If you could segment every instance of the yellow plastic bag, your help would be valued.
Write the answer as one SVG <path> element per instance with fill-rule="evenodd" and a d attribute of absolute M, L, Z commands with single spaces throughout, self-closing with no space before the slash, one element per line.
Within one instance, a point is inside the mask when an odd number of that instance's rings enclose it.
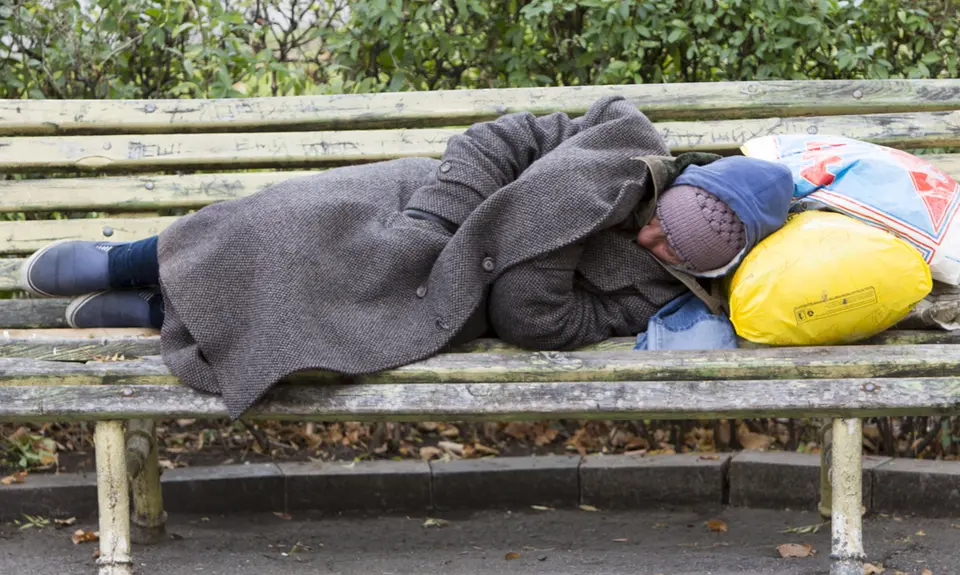
<path fill-rule="evenodd" d="M 751 251 L 729 281 L 728 291 L 731 311 L 731 320 L 740 336 L 752 342 L 775 345 L 826 345 L 852 342 L 869 337 L 890 328 L 906 316 L 912 307 L 932 290 L 932 282 L 929 267 L 915 248 L 890 234 L 841 214 L 815 211 L 809 211 L 791 217 L 783 228 L 767 238 Z"/>

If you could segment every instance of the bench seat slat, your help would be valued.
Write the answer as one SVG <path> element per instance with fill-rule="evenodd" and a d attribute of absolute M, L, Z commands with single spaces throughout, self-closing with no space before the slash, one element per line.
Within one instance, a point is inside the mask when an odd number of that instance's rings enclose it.
<path fill-rule="evenodd" d="M 56 361 L 89 361 L 119 355 L 128 360 L 149 356 L 159 356 L 161 352 L 159 334 L 153 330 L 113 328 L 106 329 L 3 329 L 0 333 L 0 357 Z M 907 331 L 888 331 L 858 343 L 857 345 L 887 345 L 960 344 L 960 332 L 911 330 Z M 452 348 L 450 353 L 530 353 L 496 339 L 479 339 Z M 620 337 L 583 347 L 579 351 L 632 351 L 636 340 L 630 337 Z M 742 340 L 739 345 L 744 349 L 765 347 Z"/>
<path fill-rule="evenodd" d="M 571 418 L 584 419 L 656 419 L 776 417 L 849 417 L 960 414 L 960 381 L 956 378 L 902 378 L 894 379 L 689 381 L 685 382 L 585 382 L 305 385 L 280 385 L 244 417 L 248 419 L 290 420 L 411 421 Z M 157 417 L 190 418 L 224 417 L 227 413 L 220 398 L 177 385 L 151 385 L 149 377 L 141 379 L 146 385 L 65 386 L 57 387 L 30 386 L 0 387 L 0 419 L 10 421 L 110 420 Z"/>
<path fill-rule="evenodd" d="M 881 347 L 842 346 L 696 351 L 665 351 L 646 353 L 629 350 L 609 351 L 466 353 L 444 353 L 417 363 L 375 374 L 347 377 L 329 372 L 300 373 L 289 378 L 292 383 L 325 384 L 350 382 L 358 384 L 447 383 L 484 383 L 582 381 L 674 381 L 769 379 L 818 379 L 915 377 L 942 377 L 957 373 L 960 368 L 960 345 L 888 345 Z M 135 385 L 147 383 L 158 385 L 178 385 L 178 380 L 155 358 L 131 361 L 81 363 L 40 361 L 18 358 L 0 358 L 0 387 L 76 385 Z"/>
<path fill-rule="evenodd" d="M 234 134 L 224 133 L 0 138 L 0 172 L 83 170 L 106 172 L 187 169 L 224 169 L 322 166 L 419 156 L 440 157 L 448 138 L 464 130 L 459 128 L 322 132 L 274 132 L 258 134 Z M 657 127 L 672 151 L 704 151 L 735 152 L 746 141 L 754 137 L 775 134 L 837 134 L 903 148 L 960 146 L 960 111 L 943 112 L 790 118 L 779 118 L 657 123 Z"/>
<path fill-rule="evenodd" d="M 245 197 L 273 184 L 289 179 L 306 176 L 318 171 L 233 172 L 206 174 L 117 176 L 109 177 L 57 178 L 34 180 L 18 180 L 0 181 L 0 212 L 61 211 L 152 211 L 169 208 L 199 208 L 214 202 Z M 954 178 L 960 181 L 960 154 L 923 155 L 923 157 Z"/>
<path fill-rule="evenodd" d="M 171 133 L 193 131 L 249 131 L 381 128 L 466 124 L 521 110 L 544 114 L 560 110 L 572 114 L 582 114 L 597 98 L 619 93 L 657 119 L 712 119 L 783 116 L 854 114 L 960 109 L 960 80 L 937 80 L 833 81 L 778 81 L 502 89 L 291 97 L 208 100 L 71 100 L 0 101 L 0 135 L 91 133 Z"/>

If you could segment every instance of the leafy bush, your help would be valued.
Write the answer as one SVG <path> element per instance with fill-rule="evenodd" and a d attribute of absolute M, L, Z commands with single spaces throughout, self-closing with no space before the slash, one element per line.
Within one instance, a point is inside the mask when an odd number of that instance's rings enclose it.
<path fill-rule="evenodd" d="M 957 77 L 960 22 L 960 4 L 952 0 L 661 0 L 638 2 L 623 0 L 321 0 L 92 0 L 0 0 L 0 98 L 99 98 L 217 97 L 468 88 L 771 79 L 926 78 Z"/>

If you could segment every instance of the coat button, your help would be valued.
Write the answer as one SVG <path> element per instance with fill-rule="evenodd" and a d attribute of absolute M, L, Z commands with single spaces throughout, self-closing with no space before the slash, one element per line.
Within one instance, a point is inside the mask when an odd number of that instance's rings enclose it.
<path fill-rule="evenodd" d="M 491 257 L 487 257 L 482 260 L 482 267 L 484 271 L 489 272 L 494 271 L 495 267 L 495 260 Z"/>
<path fill-rule="evenodd" d="M 449 329 L 449 325 L 445 322 L 443 318 L 438 317 L 436 320 L 436 327 L 441 330 L 445 331 Z"/>
<path fill-rule="evenodd" d="M 440 165 L 439 169 L 441 173 L 446 173 L 450 171 L 452 167 L 449 162 L 445 162 Z"/>
<path fill-rule="evenodd" d="M 419 286 L 416 290 L 416 295 L 418 298 L 422 298 L 426 296 L 428 290 L 426 286 Z"/>

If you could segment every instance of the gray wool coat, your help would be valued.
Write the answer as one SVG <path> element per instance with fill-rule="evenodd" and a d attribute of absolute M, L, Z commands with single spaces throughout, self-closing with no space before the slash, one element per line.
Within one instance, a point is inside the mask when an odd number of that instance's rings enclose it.
<path fill-rule="evenodd" d="M 281 379 L 301 370 L 320 369 L 351 375 L 374 372 L 425 359 L 451 343 L 493 334 L 511 343 L 533 349 L 567 349 L 644 330 L 649 317 L 686 288 L 635 241 L 636 230 L 650 218 L 658 189 L 664 189 L 668 149 L 649 120 L 621 97 L 608 97 L 594 104 L 583 117 L 572 120 L 560 112 L 539 118 L 523 112 L 476 125 L 450 140 L 442 159 L 409 159 L 333 169 L 308 177 L 284 182 L 246 198 L 211 205 L 177 221 L 159 236 L 160 279 L 166 313 L 161 339 L 164 362 L 186 385 L 222 396 L 231 415 L 237 418 Z M 454 234 L 433 221 L 412 218 L 402 212 L 409 208 L 436 215 L 458 226 Z"/>

